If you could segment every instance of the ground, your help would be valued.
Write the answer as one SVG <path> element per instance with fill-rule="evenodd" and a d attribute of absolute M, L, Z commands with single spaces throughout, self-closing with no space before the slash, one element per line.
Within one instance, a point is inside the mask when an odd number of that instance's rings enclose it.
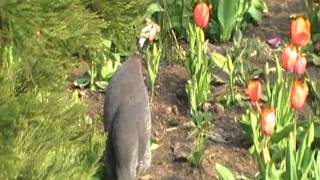
<path fill-rule="evenodd" d="M 220 86 L 213 84 L 213 98 L 209 105 L 213 113 L 212 126 L 212 132 L 207 143 L 205 160 L 203 168 L 198 168 L 191 165 L 185 159 L 192 146 L 192 141 L 187 138 L 191 131 L 188 124 L 191 120 L 188 110 L 187 99 L 185 91 L 185 86 L 188 76 L 186 71 L 183 66 L 164 63 L 161 65 L 156 88 L 156 94 L 151 104 L 152 114 L 152 137 L 159 143 L 160 147 L 152 152 L 152 164 L 146 174 L 145 179 L 184 180 L 190 179 L 194 180 L 209 179 L 217 179 L 217 174 L 214 167 L 217 162 L 221 163 L 232 170 L 238 177 L 243 176 L 253 179 L 258 170 L 256 163 L 252 156 L 248 153 L 247 149 L 250 145 L 239 124 L 236 120 L 239 120 L 244 111 L 241 107 L 232 107 L 228 109 L 220 104 L 214 99 L 215 95 L 224 90 L 224 85 Z M 289 15 L 293 13 L 303 13 L 303 2 L 299 0 L 284 0 L 280 2 L 275 0 L 266 0 L 269 10 L 268 14 L 265 15 L 260 25 L 249 25 L 247 29 L 244 33 L 244 37 L 255 37 L 265 41 L 273 37 L 288 37 L 290 24 Z M 94 116 L 101 116 L 104 96 L 103 93 L 87 92 L 86 98 L 89 108 L 89 115 Z M 218 44 L 213 46 L 219 46 Z"/>

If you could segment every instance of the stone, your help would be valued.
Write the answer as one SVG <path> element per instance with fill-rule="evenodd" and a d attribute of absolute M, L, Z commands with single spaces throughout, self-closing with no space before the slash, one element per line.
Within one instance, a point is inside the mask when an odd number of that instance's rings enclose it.
<path fill-rule="evenodd" d="M 172 147 L 175 160 L 187 160 L 187 158 L 191 152 L 192 150 L 192 143 L 190 142 L 176 142 Z"/>
<path fill-rule="evenodd" d="M 221 114 L 219 113 L 224 113 L 224 106 L 222 104 L 218 103 L 214 103 L 213 108 L 215 112 Z"/>
<path fill-rule="evenodd" d="M 203 109 L 206 111 L 208 111 L 212 109 L 212 107 L 211 103 L 207 102 L 206 101 L 203 105 Z"/>

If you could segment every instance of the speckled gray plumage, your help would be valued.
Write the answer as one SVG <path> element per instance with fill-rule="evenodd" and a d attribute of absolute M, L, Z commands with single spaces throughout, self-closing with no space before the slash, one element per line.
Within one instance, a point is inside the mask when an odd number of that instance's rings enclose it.
<path fill-rule="evenodd" d="M 107 179 L 114 180 L 136 180 L 150 165 L 151 161 L 150 142 L 151 124 L 150 109 L 147 91 L 145 86 L 143 77 L 141 71 L 141 57 L 134 55 L 124 62 L 112 78 L 106 91 L 106 95 L 104 107 L 104 114 L 105 128 L 108 133 L 108 138 L 107 142 L 105 163 L 107 172 Z"/>

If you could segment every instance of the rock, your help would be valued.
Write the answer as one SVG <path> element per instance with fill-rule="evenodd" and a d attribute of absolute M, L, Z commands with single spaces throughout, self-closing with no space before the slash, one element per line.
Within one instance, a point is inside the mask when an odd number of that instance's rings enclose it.
<path fill-rule="evenodd" d="M 168 121 L 168 125 L 172 127 L 173 126 L 177 126 L 181 123 L 175 118 L 172 119 Z"/>
<path fill-rule="evenodd" d="M 209 43 L 208 44 L 208 49 L 209 53 L 211 53 L 215 52 L 220 54 L 225 55 L 227 54 L 227 48 L 228 50 L 227 44 L 221 44 L 217 45 Z"/>
<path fill-rule="evenodd" d="M 208 111 L 213 108 L 212 107 L 211 103 L 205 102 L 203 105 L 203 109 L 206 111 Z"/>
<path fill-rule="evenodd" d="M 187 160 L 187 156 L 188 157 L 192 150 L 192 143 L 190 142 L 177 142 L 175 143 L 174 143 L 173 147 L 172 147 L 175 160 Z"/>
<path fill-rule="evenodd" d="M 213 108 L 213 110 L 217 113 L 224 113 L 224 106 L 222 104 L 218 103 L 214 103 Z"/>

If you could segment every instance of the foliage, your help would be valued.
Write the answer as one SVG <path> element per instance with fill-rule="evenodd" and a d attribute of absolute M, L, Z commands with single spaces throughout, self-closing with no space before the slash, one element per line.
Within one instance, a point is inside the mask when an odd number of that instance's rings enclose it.
<path fill-rule="evenodd" d="M 227 98 L 226 96 L 227 105 L 233 104 L 240 100 L 240 96 L 238 92 L 236 92 L 237 87 L 242 87 L 250 80 L 258 77 L 263 71 L 260 64 L 263 64 L 262 60 L 269 59 L 271 55 L 271 51 L 269 47 L 265 43 L 258 39 L 243 39 L 240 37 L 234 40 L 234 44 L 228 49 L 226 55 L 223 55 L 215 52 L 210 55 L 214 65 L 220 69 L 228 75 L 228 81 L 230 93 Z M 218 79 L 217 75 L 215 75 Z"/>
<path fill-rule="evenodd" d="M 111 40 L 114 46 L 116 51 L 122 56 L 127 56 L 131 54 L 136 50 L 136 46 L 137 38 L 139 35 L 146 17 L 150 17 L 153 13 L 159 11 L 159 7 L 155 4 L 152 4 L 156 1 L 152 0 L 141 0 L 137 1 L 123 0 L 110 0 L 106 1 L 98 0 L 81 0 L 86 3 L 89 8 L 94 12 L 96 12 L 99 16 L 103 18 L 106 23 L 103 32 L 103 38 Z"/>
<path fill-rule="evenodd" d="M 210 85 L 212 77 L 211 73 L 212 67 L 212 63 L 208 57 L 206 53 L 207 53 L 207 42 L 205 42 L 204 33 L 200 28 L 193 25 L 189 24 L 188 33 L 189 51 L 187 56 L 186 67 L 191 78 L 187 83 L 186 91 L 187 91 L 189 101 L 189 105 L 191 112 L 191 114 L 198 110 L 204 102 L 208 100 L 210 95 Z"/>
<path fill-rule="evenodd" d="M 213 12 L 211 24 L 209 27 L 209 33 L 213 35 L 215 41 L 222 42 L 229 41 L 235 31 L 241 31 L 245 27 L 247 22 L 248 22 L 252 19 L 257 22 L 261 21 L 262 13 L 267 11 L 267 8 L 263 0 L 236 0 L 232 1 L 228 0 L 211 0 L 211 4 L 213 5 Z"/>
<path fill-rule="evenodd" d="M 303 78 L 304 70 L 300 72 L 295 69 L 306 68 L 299 63 L 300 54 L 298 53 L 297 57 L 292 59 L 291 68 L 288 68 L 288 59 L 285 55 L 286 51 L 282 51 L 282 68 L 278 59 L 275 55 L 276 67 L 276 79 L 272 87 L 269 78 L 270 70 L 267 63 L 264 72 L 267 96 L 266 100 L 267 106 L 275 110 L 276 114 L 272 120 L 276 120 L 275 133 L 271 129 L 269 134 L 262 134 L 259 129 L 263 130 L 261 124 L 263 113 L 260 112 L 260 108 L 257 108 L 257 112 L 251 107 L 242 118 L 242 123 L 245 130 L 249 135 L 253 143 L 251 149 L 257 161 L 259 168 L 259 179 L 317 179 L 318 169 L 315 165 L 316 161 L 317 147 L 311 147 L 315 139 L 315 129 L 314 124 L 319 122 L 319 118 L 311 118 L 307 121 L 298 121 L 298 116 L 296 116 L 296 110 L 299 110 L 305 102 L 306 97 L 308 93 L 308 88 L 305 84 L 300 82 L 306 78 Z M 300 88 L 299 93 L 295 89 Z M 259 102 L 255 106 L 260 107 Z M 283 73 L 284 69 L 289 72 Z"/>
<path fill-rule="evenodd" d="M 184 38 L 186 38 L 188 26 L 188 24 L 192 22 L 192 16 L 193 8 L 195 1 L 193 0 L 160 0 L 160 5 L 163 7 L 164 11 L 162 12 L 162 16 L 159 17 L 160 26 L 164 28 L 164 32 L 170 31 L 170 29 L 171 29 L 175 30 L 179 37 Z M 165 27 L 168 26 L 169 24 L 169 27 Z"/>
<path fill-rule="evenodd" d="M 231 38 L 234 31 L 243 29 L 247 23 L 251 21 L 260 22 L 262 18 L 262 13 L 268 11 L 264 0 L 237 0 L 233 1 L 225 0 L 211 0 L 204 2 L 212 4 L 213 8 L 210 18 L 211 24 L 207 32 L 210 38 L 210 39 L 221 42 L 227 41 Z M 168 28 L 173 29 L 178 33 L 179 37 L 183 38 L 187 37 L 186 29 L 188 29 L 188 24 L 193 21 L 192 16 L 194 4 L 199 1 L 190 0 L 188 1 L 184 0 L 161 0 L 160 4 L 164 9 L 166 14 L 163 16 L 162 21 L 171 24 Z M 160 27 L 164 27 L 162 23 Z"/>
<path fill-rule="evenodd" d="M 276 60 L 277 64 L 277 78 L 275 84 L 271 86 L 267 84 L 267 91 L 269 91 L 267 98 L 268 106 L 273 107 L 276 111 L 276 130 L 270 137 L 264 136 L 260 131 L 259 121 L 261 121 L 261 115 L 252 108 L 249 109 L 242 119 L 242 125 L 251 138 L 253 144 L 250 150 L 253 154 L 257 162 L 259 169 L 259 179 L 319 179 L 318 173 L 318 167 L 316 167 L 318 156 L 318 152 L 317 147 L 312 147 L 313 143 L 315 143 L 315 131 L 316 129 L 314 125 L 319 123 L 319 118 L 310 119 L 307 121 L 298 121 L 294 111 L 290 105 L 290 96 L 291 78 L 284 76 L 278 60 Z M 225 171 L 218 171 L 223 176 L 227 176 L 231 172 Z M 269 68 L 266 68 L 265 72 L 269 72 Z M 269 78 L 267 73 L 265 78 Z M 269 83 L 270 79 L 266 81 Z"/>
<path fill-rule="evenodd" d="M 94 175 L 103 152 L 104 146 L 104 137 L 97 127 L 98 121 L 92 121 L 90 118 L 84 119 L 84 108 L 76 93 L 70 98 L 64 91 L 49 91 L 44 88 L 38 89 L 28 87 L 27 91 L 21 93 L 17 91 L 21 82 L 17 77 L 21 76 L 22 70 L 24 68 L 23 59 L 17 60 L 13 54 L 14 63 L 8 63 L 4 60 L 1 64 L 0 79 L 0 83 L 4 85 L 0 89 L 0 127 L 2 130 L 0 134 L 0 151 L 1 155 L 0 176 L 1 179 L 52 179 L 88 178 Z"/>
<path fill-rule="evenodd" d="M 74 82 L 74 86 L 82 88 L 87 86 L 90 85 L 92 91 L 93 90 L 103 90 L 107 87 L 108 81 L 112 76 L 120 65 L 120 56 L 119 54 L 110 52 L 111 45 L 111 41 L 105 40 L 101 42 L 101 47 L 95 51 L 89 52 L 90 54 L 90 59 L 92 59 L 88 73 L 86 73 L 81 77 L 75 80 Z"/>
<path fill-rule="evenodd" d="M 219 177 L 220 179 L 227 180 L 235 180 L 235 178 L 231 171 L 227 168 L 219 163 L 216 163 L 215 169 L 218 171 Z"/>
<path fill-rule="evenodd" d="M 206 139 L 208 133 L 211 126 L 211 122 L 212 117 L 211 113 L 206 111 L 202 112 L 201 111 L 197 111 L 193 114 L 192 118 L 195 129 L 191 134 L 190 136 L 195 136 L 193 149 L 192 151 L 187 158 L 189 163 L 198 167 L 202 166 L 205 155 Z"/>
<path fill-rule="evenodd" d="M 21 62 L 30 68 L 21 69 L 23 72 L 21 77 L 23 80 L 19 90 L 23 91 L 28 86 L 39 87 L 52 87 L 53 81 L 56 85 L 56 89 L 62 83 L 61 80 L 65 78 L 65 67 L 69 65 L 74 54 L 82 55 L 86 49 L 92 49 L 96 48 L 100 41 L 100 31 L 104 24 L 99 18 L 90 12 L 78 1 L 66 1 L 58 3 L 53 3 L 53 1 L 43 1 L 40 4 L 39 1 L 33 0 L 23 3 L 12 0 L 7 1 L 2 1 L 0 14 L 1 20 L 1 27 L 2 31 L 1 35 L 2 43 L 7 43 L 14 42 L 15 50 L 25 60 Z M 87 26 L 83 26 L 83 23 L 87 23 Z"/>
<path fill-rule="evenodd" d="M 148 47 L 146 50 L 146 58 L 148 73 L 151 84 L 151 101 L 152 99 L 154 94 L 155 88 L 155 83 L 158 72 L 159 66 L 162 50 L 162 48 L 161 47 L 157 48 L 157 46 L 154 42 L 153 46 L 152 53 L 150 53 L 149 46 Z"/>
<path fill-rule="evenodd" d="M 192 117 L 193 123 L 195 130 L 191 134 L 191 136 L 195 136 L 194 142 L 194 146 L 193 150 L 188 157 L 188 161 L 192 164 L 197 166 L 201 166 L 205 155 L 204 151 L 205 149 L 205 145 L 206 135 L 210 127 L 210 121 L 212 118 L 211 113 L 206 111 L 202 112 L 199 108 L 208 100 L 211 92 L 210 87 L 211 80 L 212 76 L 211 72 L 212 68 L 212 62 L 209 58 L 207 54 L 207 41 L 205 41 L 204 33 L 202 29 L 190 23 L 187 30 L 188 36 L 189 48 L 185 63 L 185 66 L 191 78 L 187 81 L 186 90 L 188 97 L 190 110 Z"/>
<path fill-rule="evenodd" d="M 12 0 L 0 1 L 0 36 L 1 40 L 0 47 L 1 54 L 0 59 L 0 131 L 0 179 L 89 179 L 96 171 L 103 152 L 105 139 L 103 133 L 97 128 L 100 122 L 89 118 L 84 118 L 86 110 L 76 93 L 71 97 L 66 88 L 66 73 L 75 58 L 83 55 L 88 50 L 96 49 L 100 41 L 100 32 L 105 23 L 91 12 L 79 1 L 42 1 L 30 0 L 23 2 Z"/>
<path fill-rule="evenodd" d="M 309 0 L 305 0 L 306 7 L 308 15 L 309 20 L 310 19 L 312 31 L 312 37 L 313 41 L 315 41 L 319 42 L 320 40 L 320 30 L 319 32 L 320 24 L 320 5 L 317 1 Z"/>
<path fill-rule="evenodd" d="M 136 43 L 144 22 L 146 18 L 151 16 L 154 13 L 160 11 L 159 5 L 152 0 L 134 1 L 120 0 L 122 1 L 110 1 L 106 2 L 98 0 L 82 0 L 83 3 L 94 13 L 98 14 L 100 19 L 102 19 L 105 25 L 101 30 L 99 39 L 100 39 L 96 49 L 86 52 L 85 57 L 89 62 L 89 68 L 88 72 L 74 82 L 74 85 L 78 87 L 85 87 L 89 85 L 91 90 L 104 90 L 107 85 L 110 78 L 117 69 L 120 64 L 121 56 L 130 56 L 136 49 Z M 118 9 L 115 12 L 114 9 Z"/>
<path fill-rule="evenodd" d="M 255 145 L 255 157 L 258 161 L 260 173 L 260 179 L 268 180 L 269 179 L 295 179 L 293 180 L 302 179 L 320 179 L 319 169 L 317 165 L 319 165 L 320 161 L 319 155 L 320 151 L 313 150 L 311 146 L 314 140 L 314 124 L 310 121 L 308 126 L 307 131 L 304 132 L 302 142 L 301 140 L 300 145 L 296 150 L 295 144 L 297 143 L 291 131 L 287 140 L 286 153 L 285 157 L 280 161 L 272 160 L 269 162 L 264 163 L 260 157 L 259 153 L 266 150 L 260 150 L 259 145 Z M 233 177 L 232 173 L 226 168 L 218 164 L 215 166 L 223 180 Z"/>

